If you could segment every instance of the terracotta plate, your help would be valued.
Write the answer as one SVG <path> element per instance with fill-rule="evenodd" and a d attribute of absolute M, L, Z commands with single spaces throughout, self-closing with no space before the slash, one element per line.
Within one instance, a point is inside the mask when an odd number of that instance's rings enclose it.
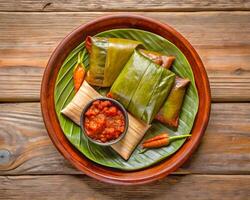
<path fill-rule="evenodd" d="M 103 17 L 83 25 L 78 28 L 68 35 L 59 45 L 53 53 L 44 72 L 41 91 L 41 104 L 42 112 L 46 128 L 51 139 L 57 148 L 62 154 L 66 158 L 75 166 L 80 170 L 92 177 L 106 182 L 126 185 L 141 184 L 157 180 L 164 177 L 178 168 L 188 159 L 198 145 L 207 126 L 209 118 L 211 102 L 210 91 L 207 75 L 200 58 L 189 42 L 175 30 L 167 25 L 148 18 L 134 15 L 113 15 L 111 16 Z M 87 35 L 93 35 L 108 30 L 118 28 L 134 28 L 149 31 L 165 38 L 176 45 L 184 54 L 192 67 L 199 96 L 199 107 L 195 122 L 192 131 L 192 137 L 173 156 L 158 164 L 144 170 L 129 172 L 117 170 L 99 165 L 91 161 L 82 155 L 79 151 L 75 149 L 67 139 L 61 129 L 56 115 L 54 101 L 54 88 L 58 72 L 67 55 L 80 43 L 85 39 Z"/>

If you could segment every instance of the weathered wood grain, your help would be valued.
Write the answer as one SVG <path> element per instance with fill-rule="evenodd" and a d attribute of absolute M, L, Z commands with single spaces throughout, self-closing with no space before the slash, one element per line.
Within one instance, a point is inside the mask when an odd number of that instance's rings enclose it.
<path fill-rule="evenodd" d="M 190 172 L 200 173 L 227 174 L 250 174 L 250 153 L 249 155 L 250 149 L 250 103 L 213 103 L 211 113 L 209 124 L 204 137 L 198 150 L 192 157 L 189 162 L 188 162 L 182 167 Z"/>
<path fill-rule="evenodd" d="M 5 67 L 0 67 L 0 101 L 30 101 L 39 100 L 40 90 L 43 72 L 45 68 L 33 66 L 3 66 Z"/>
<path fill-rule="evenodd" d="M 39 103 L 21 103 L 15 104 L 11 103 L 9 104 L 0 104 L 0 175 L 27 174 L 79 174 L 80 172 L 74 169 L 56 150 L 46 133 L 41 116 Z M 212 110 L 210 122 L 208 128 L 200 146 L 193 157 L 177 172 L 183 174 L 195 173 L 204 174 L 250 174 L 250 103 L 216 103 L 212 105 Z"/>
<path fill-rule="evenodd" d="M 61 155 L 56 150 L 46 132 L 41 114 L 39 103 L 29 103 L 27 104 L 1 104 L 0 107 L 0 174 L 4 174 L 8 171 L 16 171 L 16 173 L 46 173 L 50 174 L 71 173 L 75 171 Z"/>
<path fill-rule="evenodd" d="M 250 101 L 250 46 L 250 12 L 222 12 L 174 13 L 162 13 L 150 12 L 140 14 L 168 23 L 174 27 L 179 31 L 194 45 L 201 57 L 207 70 L 211 85 L 213 101 Z M 81 24 L 103 15 L 113 13 L 103 13 L 91 12 L 81 13 L 16 13 L 0 12 L 0 101 L 39 101 L 39 90 L 43 71 L 51 53 L 62 38 L 73 29 Z"/>
<path fill-rule="evenodd" d="M 100 1 L 96 0 L 83 0 L 85 1 L 78 0 L 72 1 L 60 0 L 62 1 L 54 0 L 21 0 L 19 1 L 15 0 L 11 0 L 7 1 L 1 0 L 0 3 L 0 11 L 44 11 L 42 12 L 51 11 L 58 11 L 56 12 L 65 11 L 103 11 L 101 12 L 110 11 L 183 11 L 220 10 L 250 10 L 250 2 L 247 0 L 219 0 L 215 1 L 207 0 L 202 1 L 190 0 L 177 0 L 173 1 L 169 0 L 150 0 L 140 1 L 126 0 L 122 0 L 118 2 L 114 0 L 107 1 L 103 0 Z"/>
<path fill-rule="evenodd" d="M 99 182 L 83 175 L 74 176 L 68 175 L 56 175 L 54 176 L 12 176 L 0 177 L 0 192 L 1 194 L 0 199 L 64 199 L 108 200 L 115 199 L 121 199 L 125 200 L 136 199 L 154 200 L 171 199 L 185 200 L 187 199 L 198 200 L 202 199 L 203 200 L 217 199 L 224 200 L 238 200 L 249 199 L 250 193 L 250 176 L 248 175 L 243 176 L 241 175 L 230 176 L 218 175 L 203 175 L 169 176 L 161 181 L 146 185 L 136 186 L 123 186 L 111 185 Z"/>

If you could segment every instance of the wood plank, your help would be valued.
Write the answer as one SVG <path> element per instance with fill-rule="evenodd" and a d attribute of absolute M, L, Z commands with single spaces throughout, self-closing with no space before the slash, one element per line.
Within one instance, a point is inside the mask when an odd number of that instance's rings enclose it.
<path fill-rule="evenodd" d="M 0 104 L 0 175 L 29 174 L 79 174 L 80 172 L 74 169 L 56 150 L 46 133 L 40 111 L 40 107 L 39 103 L 22 103 L 12 104 Z M 212 106 L 211 118 L 208 128 L 200 146 L 191 159 L 177 172 L 183 174 L 191 173 L 208 174 L 250 174 L 250 103 L 214 103 Z"/>
<path fill-rule="evenodd" d="M 250 101 L 250 19 L 250 12 L 223 12 L 173 13 L 162 13 L 150 12 L 148 13 L 136 13 L 143 15 L 168 23 L 174 27 L 179 31 L 194 45 L 201 57 L 207 70 L 211 85 L 213 101 Z M 14 13 L 2 12 L 0 15 L 0 101 L 39 101 L 39 91 L 43 70 L 52 51 L 63 37 L 73 29 L 81 24 L 103 15 L 112 13 L 34 13 Z"/>
<path fill-rule="evenodd" d="M 30 101 L 39 100 L 40 98 L 40 90 L 42 78 L 43 73 L 44 69 L 43 67 L 31 66 L 3 66 L 5 67 L 0 67 L 0 101 Z"/>
<path fill-rule="evenodd" d="M 112 185 L 100 182 L 83 175 L 74 176 L 68 175 L 56 175 L 54 176 L 12 176 L 0 177 L 0 192 L 1 194 L 0 199 L 70 199 L 74 199 L 103 200 L 120 199 L 124 200 L 137 199 L 153 200 L 172 199 L 184 200 L 188 199 L 197 200 L 204 199 L 202 200 L 218 199 L 222 200 L 227 199 L 236 200 L 249 199 L 250 193 L 250 176 L 234 175 L 197 175 L 175 176 L 170 176 L 160 181 L 145 185 L 135 186 L 124 186 Z"/>
<path fill-rule="evenodd" d="M 55 174 L 66 173 L 75 173 L 76 171 L 57 151 L 53 145 L 46 132 L 41 114 L 39 103 L 30 103 L 26 104 L 1 104 L 0 107 L 1 112 L 0 113 L 0 174 L 4 174 L 13 171 L 17 174 L 20 173 L 26 173 L 30 174 L 37 173 Z"/>
<path fill-rule="evenodd" d="M 0 11 L 44 11 L 42 12 L 51 11 L 76 11 L 80 12 L 85 11 L 103 11 L 101 12 L 110 11 L 183 11 L 220 10 L 250 10 L 250 1 L 238 0 L 222 0 L 212 1 L 206 0 L 202 1 L 188 0 L 178 0 L 174 1 L 168 0 L 160 0 L 162 1 L 154 0 L 137 1 L 129 0 L 123 0 L 118 3 L 114 0 L 107 1 L 89 0 L 79 1 L 81 0 L 72 1 L 60 0 L 62 1 L 54 0 L 47 1 L 39 0 L 19 0 L 21 1 L 11 0 L 7 1 L 1 0 L 0 3 Z"/>
<path fill-rule="evenodd" d="M 221 174 L 250 174 L 250 153 L 250 103 L 213 103 L 212 106 L 210 119 L 208 127 L 199 148 L 189 161 L 182 167 L 188 172 L 200 173 Z"/>

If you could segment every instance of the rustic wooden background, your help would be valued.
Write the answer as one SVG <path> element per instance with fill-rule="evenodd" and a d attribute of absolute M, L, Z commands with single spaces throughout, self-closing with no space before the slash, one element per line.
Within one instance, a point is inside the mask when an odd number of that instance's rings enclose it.
<path fill-rule="evenodd" d="M 57 0 L 0 0 L 0 199 L 106 199 L 170 199 L 245 199 L 250 199 L 250 0 L 205 0 L 201 1 L 189 0 L 147 0 L 143 1 L 125 0 L 79 0 L 75 1 Z M 188 162 L 177 172 L 161 181 L 147 185 L 135 187 L 128 187 L 114 186 L 96 181 L 84 175 L 75 169 L 60 155 L 52 144 L 46 132 L 41 115 L 39 100 L 40 85 L 44 69 L 51 53 L 63 37 L 79 25 L 103 15 L 123 12 L 129 12 L 151 17 L 172 26 L 185 36 L 194 46 L 200 55 L 208 73 L 212 91 L 212 107 L 211 116 L 208 128 L 199 148 Z"/>

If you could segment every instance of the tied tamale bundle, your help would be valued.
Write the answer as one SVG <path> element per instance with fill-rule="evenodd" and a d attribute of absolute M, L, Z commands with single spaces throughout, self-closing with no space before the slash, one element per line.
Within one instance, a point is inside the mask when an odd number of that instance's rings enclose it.
<path fill-rule="evenodd" d="M 182 105 L 186 91 L 187 88 L 190 81 L 187 79 L 183 79 L 179 77 L 176 77 L 174 85 L 166 101 L 163 106 L 157 114 L 156 117 L 157 120 L 163 123 L 172 127 L 177 128 L 179 123 L 179 117 Z"/>
<path fill-rule="evenodd" d="M 142 48 L 142 43 L 137 41 L 125 39 L 118 38 L 114 38 L 92 37 L 88 36 L 86 39 L 86 47 L 90 55 L 89 66 L 89 70 L 86 77 L 87 82 L 92 85 L 97 86 L 106 87 L 110 87 L 113 83 L 134 51 L 134 49 L 141 45 Z"/>
<path fill-rule="evenodd" d="M 143 49 L 139 49 L 139 52 L 143 55 L 151 60 L 155 63 L 167 69 L 169 69 L 172 65 L 175 59 L 175 57 L 173 56 L 169 56 L 162 54 L 161 53 L 148 50 Z"/>
<path fill-rule="evenodd" d="M 128 61 L 124 67 L 122 71 L 115 81 L 110 90 L 108 96 L 113 98 L 117 100 L 132 114 L 137 118 L 143 120 L 149 124 L 154 118 L 157 113 L 168 95 L 171 89 L 175 79 L 175 74 L 172 72 L 156 64 L 136 50 L 135 50 L 133 54 Z"/>

